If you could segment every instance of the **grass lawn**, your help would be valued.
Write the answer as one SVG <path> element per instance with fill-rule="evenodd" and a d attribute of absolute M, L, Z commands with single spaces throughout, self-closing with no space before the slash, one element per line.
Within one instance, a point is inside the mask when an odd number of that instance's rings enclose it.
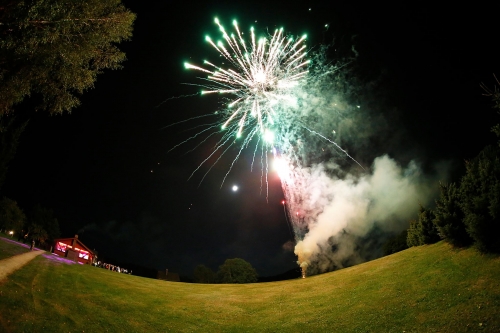
<path fill-rule="evenodd" d="M 455 250 L 445 243 L 441 242 L 434 245 L 417 247 L 380 259 L 339 271 L 307 278 L 279 282 L 239 285 L 209 285 L 169 282 L 121 274 L 89 266 L 60 264 L 49 255 L 38 257 L 0 284 L 0 331 L 13 332 L 231 332 L 476 332 L 500 332 L 500 257 L 479 255 L 474 249 Z"/>
<path fill-rule="evenodd" d="M 12 238 L 7 235 L 0 233 L 0 260 L 8 258 L 18 254 L 29 252 L 29 245 L 21 246 L 17 242 L 17 238 Z"/>

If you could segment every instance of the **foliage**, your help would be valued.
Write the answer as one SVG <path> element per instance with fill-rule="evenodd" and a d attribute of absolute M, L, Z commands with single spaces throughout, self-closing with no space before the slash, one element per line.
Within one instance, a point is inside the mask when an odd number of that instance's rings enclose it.
<path fill-rule="evenodd" d="M 407 241 L 408 230 L 403 230 L 401 233 L 390 238 L 389 238 L 383 246 L 383 249 L 384 255 L 388 255 L 404 250 L 408 248 Z"/>
<path fill-rule="evenodd" d="M 441 192 L 439 200 L 436 201 L 436 207 L 434 211 L 435 215 L 435 219 L 434 221 L 440 237 L 451 244 L 457 247 L 462 247 L 470 245 L 472 243 L 472 239 L 467 232 L 466 227 L 463 221 L 465 216 L 461 208 L 461 204 L 462 196 L 459 188 L 454 182 L 449 184 L 440 184 L 440 188 Z"/>
<path fill-rule="evenodd" d="M 418 226 L 418 224 L 417 220 L 410 220 L 410 223 L 409 228 L 407 232 L 407 246 L 410 247 L 422 245 L 420 241 Z"/>
<path fill-rule="evenodd" d="M 70 1 L 60 0 L 12 0 L 0 6 L 0 115 L 10 112 L 15 104 L 20 103 L 26 97 L 36 94 L 41 95 L 41 101 L 37 102 L 37 109 L 48 111 L 51 115 L 69 111 L 80 103 L 77 95 L 92 87 L 98 74 L 102 73 L 104 69 L 119 69 L 121 62 L 125 60 L 125 54 L 115 45 L 131 38 L 135 15 L 122 5 L 121 0 L 74 0 Z"/>
<path fill-rule="evenodd" d="M 465 215 L 464 221 L 467 231 L 474 241 L 479 250 L 485 252 L 500 252 L 500 239 L 498 236 L 500 232 L 500 165 L 499 148 L 496 146 L 487 146 L 480 154 L 466 164 L 466 173 L 462 179 L 460 188 L 463 194 L 462 209 Z"/>
<path fill-rule="evenodd" d="M 236 258 L 232 259 L 227 259 L 224 264 L 219 267 L 217 274 L 217 278 L 219 283 L 250 283 L 257 282 L 257 273 L 250 263 L 240 258 Z"/>
<path fill-rule="evenodd" d="M 3 197 L 0 201 L 0 228 L 8 231 L 20 232 L 22 229 L 26 220 L 26 217 L 22 210 L 18 207 L 17 202 L 9 198 Z"/>
<path fill-rule="evenodd" d="M 198 265 L 194 270 L 194 282 L 199 283 L 215 283 L 216 281 L 216 276 L 214 271 L 208 267 L 204 265 Z"/>
<path fill-rule="evenodd" d="M 52 241 L 60 236 L 60 232 L 58 220 L 54 216 L 53 210 L 46 208 L 42 207 L 41 205 L 37 204 L 30 213 L 28 217 L 28 227 L 29 237 L 33 238 L 43 244 L 47 240 Z"/>
<path fill-rule="evenodd" d="M 34 240 L 39 244 L 44 244 L 49 238 L 47 231 L 39 224 L 34 223 L 30 223 L 28 226 L 28 238 Z"/>
<path fill-rule="evenodd" d="M 427 244 L 432 244 L 440 240 L 438 233 L 433 221 L 435 218 L 434 212 L 420 205 L 418 219 L 410 222 L 410 227 L 408 230 L 407 240 L 407 244 L 409 247 L 422 245 Z"/>
<path fill-rule="evenodd" d="M 20 125 L 15 123 L 15 118 L 11 117 L 4 116 L 0 116 L 0 187 L 2 186 L 6 176 L 8 168 L 8 165 L 13 158 L 16 152 L 18 145 L 20 136 L 24 130 L 28 122 L 25 122 Z"/>

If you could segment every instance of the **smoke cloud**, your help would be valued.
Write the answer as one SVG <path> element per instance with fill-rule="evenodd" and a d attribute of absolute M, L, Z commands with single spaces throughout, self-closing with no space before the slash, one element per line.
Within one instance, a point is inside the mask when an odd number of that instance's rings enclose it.
<path fill-rule="evenodd" d="M 316 273 L 328 271 L 367 260 L 362 253 L 360 241 L 371 242 L 375 241 L 365 238 L 376 229 L 382 234 L 394 234 L 408 227 L 408 221 L 415 215 L 419 203 L 427 206 L 437 195 L 437 181 L 446 177 L 445 168 L 438 168 L 432 177 L 424 175 L 413 160 L 405 167 L 400 166 L 392 159 L 385 155 L 375 159 L 369 173 L 359 176 L 348 174 L 341 178 L 333 176 L 328 172 L 339 168 L 334 164 L 319 164 L 301 170 L 301 189 L 294 188 L 305 196 L 301 203 L 297 203 L 304 215 L 302 225 L 304 236 L 297 243 L 294 250 L 300 266 L 308 269 L 308 273 Z"/>
<path fill-rule="evenodd" d="M 355 264 L 381 256 L 382 244 L 387 238 L 408 228 L 409 220 L 416 216 L 419 204 L 428 205 L 433 203 L 438 194 L 438 181 L 447 179 L 448 165 L 442 162 L 435 165 L 430 173 L 427 165 L 425 173 L 413 155 L 403 128 L 383 110 L 391 109 L 378 100 L 381 94 L 376 88 L 383 79 L 377 78 L 363 85 L 346 65 L 354 59 L 336 63 L 326 61 L 325 50 L 319 50 L 311 69 L 308 83 L 294 93 L 298 97 L 293 109 L 293 120 L 289 122 L 298 125 L 299 130 L 289 132 L 291 137 L 301 138 L 288 140 L 292 148 L 280 156 L 287 167 L 279 171 L 290 217 L 293 223 L 296 237 L 295 253 L 298 257 L 298 264 L 309 274 L 325 272 Z M 368 170 L 364 170 L 360 163 L 351 155 L 350 150 L 365 164 L 372 162 Z M 389 152 L 403 158 L 408 162 L 402 165 L 388 155 Z M 401 138 L 405 139 L 405 146 L 397 148 Z"/>

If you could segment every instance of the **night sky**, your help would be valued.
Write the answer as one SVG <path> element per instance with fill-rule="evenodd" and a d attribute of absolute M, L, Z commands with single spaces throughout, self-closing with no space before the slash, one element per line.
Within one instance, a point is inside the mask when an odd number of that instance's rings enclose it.
<path fill-rule="evenodd" d="M 261 187 L 260 170 L 250 171 L 251 154 L 245 152 L 222 186 L 221 182 L 235 154 L 230 154 L 219 161 L 200 184 L 200 180 L 211 165 L 204 166 L 188 181 L 191 174 L 210 152 L 210 144 L 187 153 L 197 142 L 167 151 L 194 133 L 188 130 L 199 122 L 166 127 L 176 122 L 216 111 L 219 106 L 217 99 L 197 96 L 166 100 L 172 97 L 197 93 L 199 88 L 181 83 L 197 83 L 198 73 L 184 70 L 183 61 L 200 62 L 205 59 L 217 59 L 217 54 L 204 40 L 205 34 L 220 37 L 213 19 L 216 15 L 230 29 L 231 21 L 236 18 L 242 31 L 247 31 L 252 24 L 259 31 L 284 26 L 286 31 L 297 34 L 308 33 L 307 46 L 314 50 L 321 44 L 332 44 L 330 55 L 340 54 L 354 45 L 359 55 L 356 65 L 360 80 L 368 86 L 358 98 L 362 108 L 372 110 L 386 125 L 364 144 L 351 146 L 349 153 L 369 169 L 373 158 L 386 153 L 403 164 L 412 159 L 421 162 L 424 168 L 438 160 L 448 161 L 451 180 L 463 173 L 464 160 L 472 158 L 486 145 L 496 140 L 490 129 L 499 119 L 480 86 L 481 82 L 493 87 L 493 73 L 500 75 L 500 51 L 493 10 L 465 6 L 440 8 L 420 4 L 391 6 L 359 5 L 354 2 L 321 4 L 313 2 L 300 5 L 240 4 L 218 1 L 194 5 L 187 2 L 151 2 L 123 1 L 137 16 L 132 40 L 120 45 L 128 57 L 122 70 L 106 72 L 98 77 L 95 88 L 82 95 L 82 105 L 69 114 L 50 116 L 44 113 L 33 114 L 22 137 L 2 190 L 4 195 L 17 201 L 25 211 L 38 203 L 53 210 L 59 221 L 63 238 L 78 234 L 82 241 L 110 261 L 134 263 L 191 276 L 195 265 L 204 264 L 215 270 L 227 259 L 238 257 L 249 261 L 261 276 L 275 275 L 296 267 L 294 254 L 282 247 L 291 237 L 281 202 L 283 195 L 277 174 L 269 173 L 269 197 Z M 370 126 L 371 117 L 359 125 L 360 131 Z M 237 192 L 232 191 L 232 185 L 240 186 Z"/>

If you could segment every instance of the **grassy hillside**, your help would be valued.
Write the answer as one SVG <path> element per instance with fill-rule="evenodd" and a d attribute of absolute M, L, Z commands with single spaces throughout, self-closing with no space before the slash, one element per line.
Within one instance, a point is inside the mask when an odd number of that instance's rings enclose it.
<path fill-rule="evenodd" d="M 17 238 L 12 238 L 7 235 L 0 233 L 0 260 L 19 254 L 25 253 L 30 251 L 29 248 L 29 244 L 24 246 L 21 246 L 16 242 Z"/>
<path fill-rule="evenodd" d="M 13 332 L 47 331 L 64 332 L 296 332 L 500 332 L 500 258 L 480 255 L 472 249 L 455 250 L 442 242 L 434 245 L 414 248 L 364 264 L 331 273 L 308 278 L 278 282 L 242 285 L 208 285 L 168 282 L 120 274 L 88 266 L 62 264 L 41 255 L 0 284 L 0 331 Z"/>

